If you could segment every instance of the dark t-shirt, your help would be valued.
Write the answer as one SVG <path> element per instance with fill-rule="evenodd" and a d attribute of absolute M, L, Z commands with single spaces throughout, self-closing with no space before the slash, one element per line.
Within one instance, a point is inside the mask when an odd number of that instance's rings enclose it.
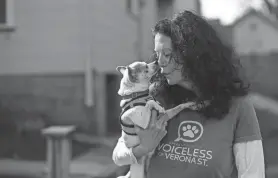
<path fill-rule="evenodd" d="M 237 178 L 237 171 L 233 154 L 233 145 L 236 143 L 262 139 L 261 138 L 259 126 L 253 105 L 251 103 L 248 98 L 244 97 L 245 98 L 239 98 L 234 100 L 229 113 L 222 120 L 214 119 L 206 120 L 202 115 L 192 111 L 186 110 L 183 111 L 168 123 L 168 132 L 157 148 L 150 162 L 148 173 L 149 178 Z"/>

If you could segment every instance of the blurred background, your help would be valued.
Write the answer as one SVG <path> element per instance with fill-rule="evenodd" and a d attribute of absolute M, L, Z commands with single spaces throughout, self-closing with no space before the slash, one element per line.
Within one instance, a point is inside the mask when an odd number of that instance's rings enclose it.
<path fill-rule="evenodd" d="M 191 10 L 207 19 L 215 29 L 226 44 L 232 46 L 239 55 L 247 77 L 251 84 L 252 93 L 250 95 L 255 106 L 262 132 L 266 164 L 268 177 L 277 177 L 278 163 L 278 75 L 278 0 L 121 0 L 0 0 L 0 177 L 8 177 L 12 176 L 22 178 L 26 175 L 33 177 L 30 172 L 38 173 L 45 166 L 46 156 L 46 142 L 41 133 L 41 129 L 54 125 L 76 125 L 77 131 L 73 136 L 72 161 L 79 165 L 73 169 L 77 172 L 81 172 L 89 177 L 114 176 L 123 170 L 115 166 L 111 159 L 112 149 L 120 133 L 118 118 L 120 111 L 119 103 L 121 98 L 117 94 L 121 77 L 114 69 L 119 65 L 125 65 L 137 60 L 147 60 L 153 50 L 153 43 L 151 29 L 157 20 L 166 17 L 171 17 L 174 13 L 184 9 Z M 108 170 L 115 170 L 108 174 L 102 174 Z"/>

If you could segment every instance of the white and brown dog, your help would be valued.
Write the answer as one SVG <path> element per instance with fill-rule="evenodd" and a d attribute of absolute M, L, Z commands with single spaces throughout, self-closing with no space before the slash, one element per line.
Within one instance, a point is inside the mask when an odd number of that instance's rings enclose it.
<path fill-rule="evenodd" d="M 122 132 L 121 136 L 125 142 L 127 147 L 130 148 L 134 147 L 140 144 L 139 138 L 136 134 L 134 127 L 135 125 L 145 129 L 147 128 L 150 122 L 151 114 L 151 109 L 156 109 L 160 113 L 167 114 L 169 119 L 173 118 L 177 114 L 184 109 L 193 106 L 193 103 L 186 103 L 179 105 L 174 108 L 165 111 L 149 94 L 150 81 L 152 77 L 159 69 L 158 65 L 154 62 L 148 64 L 144 62 L 135 62 L 127 66 L 118 66 L 117 70 L 123 75 L 118 93 L 123 98 L 120 104 L 122 111 L 119 119 L 121 124 Z M 152 155 L 149 155 L 139 160 L 137 164 L 130 165 L 130 171 L 128 177 L 135 178 L 145 178 L 145 160 L 149 158 Z"/>

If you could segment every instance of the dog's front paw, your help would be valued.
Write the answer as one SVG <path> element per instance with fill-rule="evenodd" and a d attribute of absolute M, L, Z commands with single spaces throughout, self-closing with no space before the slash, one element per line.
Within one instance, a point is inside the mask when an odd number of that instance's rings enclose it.
<path fill-rule="evenodd" d="M 157 103 L 153 100 L 149 100 L 148 102 L 147 100 L 146 107 L 151 110 L 152 109 L 156 107 Z"/>
<path fill-rule="evenodd" d="M 165 113 L 166 112 L 164 108 L 159 105 L 158 106 L 156 109 L 159 113 Z"/>
<path fill-rule="evenodd" d="M 158 111 L 160 113 L 165 113 L 165 109 L 156 102 L 153 100 L 151 100 L 146 103 L 146 107 L 151 110 L 154 109 Z"/>

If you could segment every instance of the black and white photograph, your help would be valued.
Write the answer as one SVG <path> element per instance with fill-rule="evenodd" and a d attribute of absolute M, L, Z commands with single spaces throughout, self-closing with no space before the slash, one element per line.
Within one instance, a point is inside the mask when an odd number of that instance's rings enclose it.
<path fill-rule="evenodd" d="M 278 0 L 0 0 L 0 178 L 278 178 Z"/>

